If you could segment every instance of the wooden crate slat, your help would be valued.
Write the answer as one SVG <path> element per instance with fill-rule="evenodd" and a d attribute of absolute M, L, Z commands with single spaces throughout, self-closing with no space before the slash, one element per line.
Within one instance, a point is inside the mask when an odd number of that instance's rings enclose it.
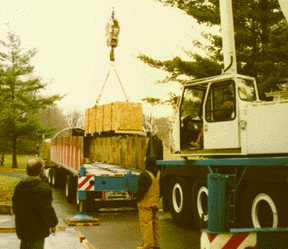
<path fill-rule="evenodd" d="M 95 106 L 91 108 L 91 113 L 92 119 L 91 117 L 92 125 L 91 123 L 92 129 L 92 133 L 93 135 L 96 131 L 97 122 L 96 124 L 97 120 L 97 106 Z"/>
<path fill-rule="evenodd" d="M 84 219 L 76 220 L 78 219 L 73 219 L 70 217 L 66 217 L 62 219 L 64 220 L 64 221 L 67 225 L 72 226 L 96 226 L 100 225 L 99 219 L 90 219 L 86 220 Z"/>
<path fill-rule="evenodd" d="M 103 106 L 97 106 L 96 122 L 96 131 L 97 133 L 101 133 L 103 130 L 103 110 L 104 110 Z"/>
<path fill-rule="evenodd" d="M 0 227 L 0 233 L 15 233 L 16 231 L 16 227 Z"/>
<path fill-rule="evenodd" d="M 96 119 L 95 115 L 96 107 L 93 107 L 89 109 L 89 117 L 88 115 L 89 120 L 88 123 L 89 121 L 88 127 L 89 125 L 89 134 L 93 135 L 95 133 Z"/>
<path fill-rule="evenodd" d="M 107 104 L 103 106 L 104 110 L 103 108 L 103 130 L 104 132 L 108 132 L 112 130 L 112 104 Z"/>
<path fill-rule="evenodd" d="M 89 112 L 88 119 L 88 134 L 93 134 L 92 131 L 92 108 L 89 108 L 88 111 Z"/>

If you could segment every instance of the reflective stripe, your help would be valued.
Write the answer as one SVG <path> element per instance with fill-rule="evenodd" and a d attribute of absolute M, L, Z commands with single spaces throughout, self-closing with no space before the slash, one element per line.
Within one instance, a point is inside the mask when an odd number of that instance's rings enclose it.
<path fill-rule="evenodd" d="M 78 190 L 91 190 L 94 185 L 90 185 L 90 179 L 93 177 L 89 176 L 85 176 L 83 177 L 78 177 Z"/>
<path fill-rule="evenodd" d="M 201 232 L 201 249 L 243 249 L 247 247 L 249 247 L 256 248 L 257 242 L 257 234 L 255 233 L 238 233 L 232 234 L 234 233 L 220 234 L 208 234 L 210 233 Z"/>

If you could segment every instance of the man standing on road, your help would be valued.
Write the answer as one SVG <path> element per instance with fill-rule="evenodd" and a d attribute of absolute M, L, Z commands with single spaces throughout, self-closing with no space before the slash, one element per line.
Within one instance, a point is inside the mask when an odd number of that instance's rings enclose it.
<path fill-rule="evenodd" d="M 137 185 L 137 192 L 136 197 L 139 213 L 140 226 L 143 242 L 142 246 L 136 249 L 149 249 L 147 248 L 160 249 L 160 222 L 159 218 L 160 198 L 164 189 L 163 186 L 163 177 L 161 173 L 157 168 L 156 163 L 156 158 L 150 155 L 145 158 L 145 165 L 146 169 L 140 174 Z"/>
<path fill-rule="evenodd" d="M 26 168 L 27 177 L 23 180 L 15 187 L 14 194 L 12 198 L 13 207 L 13 211 L 15 214 L 16 232 L 18 237 L 21 241 L 20 249 L 43 249 L 44 247 L 45 238 L 49 236 L 51 230 L 55 232 L 58 219 L 52 205 L 52 191 L 48 184 L 41 180 L 39 176 L 41 175 L 42 171 L 43 163 L 42 159 L 38 157 L 35 157 L 28 160 Z"/>

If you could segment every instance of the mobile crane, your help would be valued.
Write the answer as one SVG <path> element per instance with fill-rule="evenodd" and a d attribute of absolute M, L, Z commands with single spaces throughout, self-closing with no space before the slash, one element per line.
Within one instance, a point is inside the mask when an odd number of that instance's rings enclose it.
<path fill-rule="evenodd" d="M 221 231 L 233 228 L 239 228 L 288 227 L 288 215 L 287 211 L 288 203 L 288 130 L 287 126 L 288 100 L 280 100 L 268 102 L 260 101 L 255 79 L 237 73 L 232 6 L 231 0 L 220 0 L 221 26 L 223 37 L 224 70 L 222 75 L 208 78 L 192 80 L 184 85 L 182 95 L 178 103 L 172 133 L 173 155 L 182 157 L 182 160 L 161 160 L 157 161 L 158 166 L 165 172 L 167 194 L 163 198 L 164 206 L 169 207 L 174 221 L 180 226 L 192 224 L 198 229 L 204 223 L 214 222 L 218 216 L 217 226 L 221 226 Z M 196 149 L 191 148 L 191 142 L 200 141 L 203 133 L 203 145 Z M 288 5 L 283 1 L 279 1 L 284 15 L 288 17 Z M 217 184 L 211 180 L 208 199 L 208 190 L 207 177 L 208 173 L 217 180 Z M 228 92 L 231 103 L 223 109 L 223 103 Z M 215 215 L 216 205 L 212 202 L 220 203 L 219 213 Z M 223 185 L 217 185 L 222 180 Z"/>

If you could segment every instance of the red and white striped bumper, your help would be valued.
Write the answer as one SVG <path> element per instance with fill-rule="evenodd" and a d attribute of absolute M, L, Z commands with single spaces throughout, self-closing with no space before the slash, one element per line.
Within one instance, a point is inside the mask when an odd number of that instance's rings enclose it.
<path fill-rule="evenodd" d="M 248 247 L 257 248 L 257 233 L 233 233 L 221 234 L 207 233 L 202 231 L 201 234 L 201 249 L 244 249 Z"/>

